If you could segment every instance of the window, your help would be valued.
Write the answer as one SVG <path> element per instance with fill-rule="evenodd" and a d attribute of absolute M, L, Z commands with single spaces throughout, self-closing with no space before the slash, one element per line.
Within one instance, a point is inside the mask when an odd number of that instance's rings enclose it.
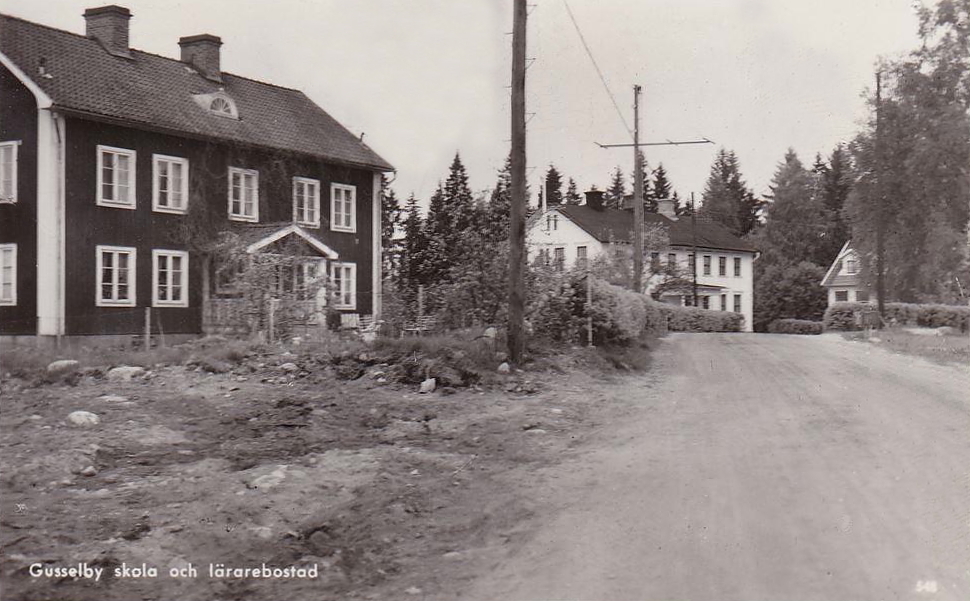
<path fill-rule="evenodd" d="M 553 231 L 557 230 L 558 226 L 558 215 L 554 214 L 550 214 L 546 216 L 546 227 L 547 231 Z"/>
<path fill-rule="evenodd" d="M 237 221 L 258 222 L 258 171 L 229 167 L 229 219 Z"/>
<path fill-rule="evenodd" d="M 335 231 L 356 232 L 355 208 L 356 204 L 356 188 L 352 186 L 340 184 L 331 184 L 331 229 Z"/>
<path fill-rule="evenodd" d="M 339 309 L 356 309 L 356 263 L 333 263 L 333 276 L 336 300 L 335 307 Z"/>
<path fill-rule="evenodd" d="M 561 272 L 564 270 L 565 254 L 565 247 L 556 247 L 554 250 L 554 267 L 556 271 Z"/>
<path fill-rule="evenodd" d="M 734 277 L 741 277 L 741 258 L 737 257 L 733 258 L 734 272 Z"/>
<path fill-rule="evenodd" d="M 707 276 L 711 276 L 711 267 L 712 259 L 710 255 L 703 255 L 703 275 Z"/>
<path fill-rule="evenodd" d="M 97 201 L 97 205 L 131 209 L 135 209 L 135 177 L 136 155 L 135 151 L 98 145 L 97 150 L 98 155 L 97 166 Z"/>
<path fill-rule="evenodd" d="M 234 119 L 238 119 L 238 113 L 237 108 L 233 100 L 221 90 L 213 93 L 199 94 L 193 96 L 193 100 L 201 107 L 211 113 L 220 117 L 224 117 Z"/>
<path fill-rule="evenodd" d="M 667 253 L 667 269 L 671 271 L 675 270 L 676 266 L 676 253 Z"/>
<path fill-rule="evenodd" d="M 706 295 L 701 297 L 702 308 L 705 309 L 710 309 L 710 297 Z"/>
<path fill-rule="evenodd" d="M 685 295 L 683 296 L 684 306 L 688 307 L 693 306 L 693 296 L 691 295 Z"/>
<path fill-rule="evenodd" d="M 17 178 L 18 174 L 18 153 L 19 141 L 13 141 L 0 143 L 0 203 L 16 203 L 18 190 Z"/>
<path fill-rule="evenodd" d="M 293 183 L 294 220 L 300 224 L 318 228 L 320 224 L 320 210 L 319 181 L 314 179 L 294 177 Z"/>
<path fill-rule="evenodd" d="M 837 290 L 835 293 L 835 302 L 848 302 L 848 290 Z"/>
<path fill-rule="evenodd" d="M 726 272 L 727 258 L 722 255 L 719 259 L 718 269 L 719 271 L 719 276 L 726 276 Z"/>
<path fill-rule="evenodd" d="M 728 309 L 727 302 L 727 295 L 723 294 L 721 295 L 720 296 L 720 307 L 721 311 L 725 311 Z"/>
<path fill-rule="evenodd" d="M 660 252 L 651 252 L 651 270 L 655 273 L 659 272 L 661 269 Z"/>
<path fill-rule="evenodd" d="M 696 256 L 692 253 L 688 255 L 688 270 L 692 275 L 695 271 L 696 265 Z"/>
<path fill-rule="evenodd" d="M 172 307 L 188 307 L 188 253 L 183 251 L 159 250 L 153 250 L 153 306 Z"/>
<path fill-rule="evenodd" d="M 155 154 L 153 158 L 153 210 L 157 212 L 183 214 L 187 213 L 188 197 L 188 161 L 183 158 Z"/>
<path fill-rule="evenodd" d="M 577 246 L 577 266 L 581 269 L 585 269 L 587 266 L 587 246 Z"/>
<path fill-rule="evenodd" d="M 858 262 L 854 259 L 847 259 L 846 262 L 846 274 L 852 275 L 856 274 L 858 270 Z"/>
<path fill-rule="evenodd" d="M 97 278 L 96 306 L 135 306 L 135 290 L 134 286 L 136 271 L 136 249 L 128 247 L 96 246 Z"/>
<path fill-rule="evenodd" d="M 212 100 L 209 107 L 212 112 L 224 114 L 228 116 L 233 116 L 232 104 L 224 97 L 217 97 Z"/>
<path fill-rule="evenodd" d="M 733 309 L 735 313 L 741 313 L 741 294 L 733 294 Z"/>
<path fill-rule="evenodd" d="M 869 302 L 869 292 L 865 290 L 856 290 L 856 302 Z"/>
<path fill-rule="evenodd" d="M 0 244 L 0 306 L 13 306 L 17 305 L 17 288 L 16 284 L 17 272 L 17 244 Z"/>

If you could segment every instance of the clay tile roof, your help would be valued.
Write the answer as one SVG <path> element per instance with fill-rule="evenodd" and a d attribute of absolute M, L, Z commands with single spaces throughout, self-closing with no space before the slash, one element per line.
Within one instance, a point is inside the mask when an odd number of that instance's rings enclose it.
<path fill-rule="evenodd" d="M 563 205 L 555 207 L 579 226 L 602 242 L 630 242 L 632 238 L 633 224 L 633 211 L 605 208 L 600 211 L 584 205 Z M 734 235 L 718 223 L 704 219 L 698 218 L 696 222 L 696 244 L 701 248 L 750 252 L 758 252 L 756 248 L 748 242 Z M 692 246 L 694 242 L 694 228 L 689 217 L 673 220 L 656 213 L 644 212 L 644 219 L 647 224 L 657 224 L 668 228 L 671 246 Z"/>
<path fill-rule="evenodd" d="M 180 61 L 136 50 L 131 50 L 131 59 L 109 54 L 99 42 L 80 35 L 0 14 L 0 51 L 9 58 L 51 98 L 56 108 L 79 115 L 118 121 L 138 127 L 300 153 L 339 163 L 380 171 L 392 171 L 393 167 L 301 92 L 226 73 L 222 74 L 223 83 L 210 81 Z M 193 95 L 213 93 L 221 89 L 234 101 L 238 109 L 239 120 L 213 115 L 194 101 Z M 41 64 L 49 77 L 39 74 Z"/>

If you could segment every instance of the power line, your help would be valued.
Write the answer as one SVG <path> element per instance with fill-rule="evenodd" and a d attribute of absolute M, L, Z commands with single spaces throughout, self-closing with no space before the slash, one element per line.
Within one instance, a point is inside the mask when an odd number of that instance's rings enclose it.
<path fill-rule="evenodd" d="M 633 131 L 628 124 L 616 100 L 607 83 L 604 75 L 593 55 L 589 46 L 586 41 L 570 7 L 567 0 L 563 0 L 564 5 L 584 48 L 594 67 L 619 117 L 629 134 L 633 137 Z"/>

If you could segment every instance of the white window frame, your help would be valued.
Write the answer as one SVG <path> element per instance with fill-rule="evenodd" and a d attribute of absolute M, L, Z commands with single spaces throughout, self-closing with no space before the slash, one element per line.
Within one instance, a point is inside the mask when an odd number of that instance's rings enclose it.
<path fill-rule="evenodd" d="M 152 179 L 153 201 L 153 211 L 162 213 L 179 214 L 184 214 L 188 213 L 189 163 L 186 158 L 157 154 L 153 154 L 153 174 Z M 163 199 L 159 184 L 160 171 L 159 167 L 161 163 L 166 163 L 180 165 L 182 169 L 182 176 L 180 188 L 182 207 L 174 207 L 169 204 L 162 204 L 163 200 L 170 203 L 172 190 L 168 189 L 168 198 Z"/>
<path fill-rule="evenodd" d="M 5 244 L 0 244 L 0 306 L 17 306 L 17 243 L 7 243 Z M 11 268 L 10 274 L 11 294 L 9 298 L 3 297 L 3 289 L 6 282 L 4 278 L 4 273 L 5 257 L 9 256 Z"/>
<path fill-rule="evenodd" d="M 336 231 L 353 233 L 357 231 L 356 224 L 356 186 L 334 183 L 331 186 L 331 230 Z M 350 207 L 350 226 L 344 225 L 342 221 L 338 222 L 338 214 L 337 210 L 338 200 L 338 190 L 342 192 L 349 192 L 351 196 Z M 343 215 L 343 211 L 339 214 Z"/>
<path fill-rule="evenodd" d="M 18 148 L 22 141 L 6 141 L 0 143 L 0 204 L 15 204 L 18 200 L 18 174 L 19 168 L 18 157 L 19 153 Z M 4 197 L 2 194 L 2 184 L 6 176 L 3 168 L 2 153 L 8 148 L 12 155 L 11 160 L 11 168 L 12 172 L 8 175 L 11 182 L 11 197 Z"/>
<path fill-rule="evenodd" d="M 356 310 L 356 299 L 357 269 L 356 263 L 350 262 L 332 262 L 332 281 L 334 282 L 335 296 L 334 308 Z M 342 270 L 349 269 L 351 285 L 347 290 L 347 278 L 341 277 L 337 278 L 337 270 Z M 347 292 L 350 296 L 350 302 L 345 302 Z M 346 272 L 341 271 L 341 276 Z"/>
<path fill-rule="evenodd" d="M 189 293 L 188 287 L 189 259 L 189 253 L 185 251 L 161 249 L 152 249 L 152 307 L 189 307 L 188 299 Z M 181 291 L 181 298 L 177 300 L 160 300 L 159 295 L 159 261 L 163 258 L 169 261 L 174 257 L 182 258 L 182 268 L 178 284 Z M 167 287 L 171 296 L 171 286 L 177 282 L 172 282 L 170 263 L 169 263 Z"/>
<path fill-rule="evenodd" d="M 96 255 L 95 259 L 96 265 L 96 306 L 103 307 L 131 307 L 136 306 L 137 296 L 137 249 L 133 247 L 98 245 L 96 249 Z M 102 295 L 103 277 L 103 253 L 125 254 L 129 255 L 128 269 L 129 273 L 128 280 L 129 298 L 124 300 L 113 299 L 104 299 Z M 112 283 L 114 290 L 113 296 L 117 298 L 117 280 Z"/>
<path fill-rule="evenodd" d="M 103 145 L 97 145 L 97 176 L 96 203 L 100 206 L 133 210 L 136 209 L 136 181 L 137 152 L 133 150 Z M 128 181 L 129 197 L 128 201 L 120 201 L 113 199 L 104 199 L 103 194 L 103 177 L 104 159 L 106 154 L 113 155 L 127 156 L 129 160 L 129 176 Z M 116 181 L 113 185 L 113 194 L 117 194 L 118 186 Z"/>
<path fill-rule="evenodd" d="M 298 224 L 318 228 L 321 222 L 320 199 L 320 181 L 316 179 L 303 177 L 293 177 L 292 193 L 293 201 L 293 219 Z M 298 202 L 298 193 L 301 186 L 304 186 L 304 200 L 308 199 L 312 205 L 313 218 L 308 220 L 307 209 L 306 205 L 301 212 Z M 306 194 L 311 188 L 314 193 L 311 195 Z"/>
<path fill-rule="evenodd" d="M 228 172 L 227 186 L 228 216 L 230 220 L 235 221 L 259 223 L 259 174 L 257 170 L 247 169 L 235 167 L 229 167 Z M 240 176 L 244 182 L 246 177 L 251 176 L 253 179 L 253 214 L 237 213 L 233 213 L 233 179 L 236 175 Z M 244 199 L 239 199 L 241 209 L 245 210 L 245 204 Z"/>

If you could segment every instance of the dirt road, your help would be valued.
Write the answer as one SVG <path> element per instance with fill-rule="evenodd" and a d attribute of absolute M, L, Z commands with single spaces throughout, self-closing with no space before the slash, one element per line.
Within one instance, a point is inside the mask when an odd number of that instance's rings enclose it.
<path fill-rule="evenodd" d="M 543 520 L 534 537 L 511 556 L 480 568 L 484 576 L 463 591 L 464 600 L 582 599 L 586 600 L 707 599 L 781 600 L 788 599 L 970 599 L 970 376 L 965 368 L 941 366 L 829 336 L 671 335 L 655 353 L 655 372 L 614 390 L 634 406 L 624 427 L 596 452 L 572 459 L 546 473 L 535 499 Z"/>

